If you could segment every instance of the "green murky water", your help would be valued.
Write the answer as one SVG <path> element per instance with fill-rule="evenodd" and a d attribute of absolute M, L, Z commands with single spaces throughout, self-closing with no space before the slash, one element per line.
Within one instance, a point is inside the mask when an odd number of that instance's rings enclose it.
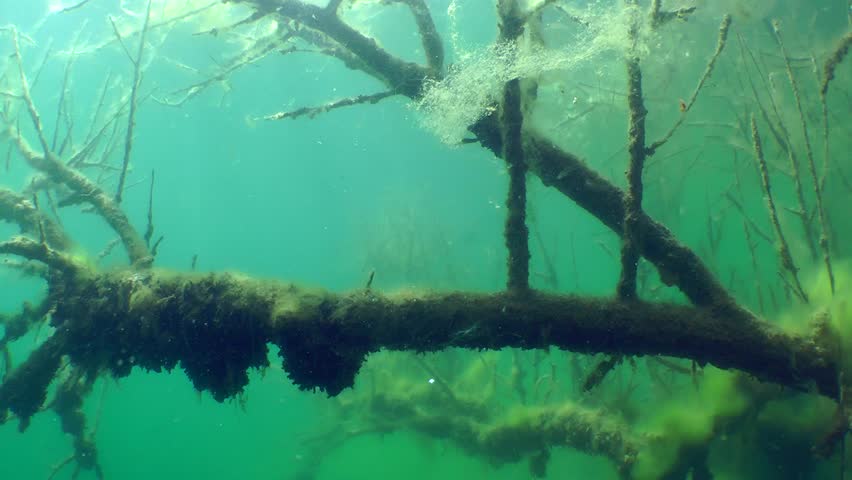
<path fill-rule="evenodd" d="M 506 81 L 524 79 L 524 126 L 572 153 L 612 184 L 624 189 L 627 164 L 627 78 L 625 62 L 631 22 L 640 25 L 634 51 L 642 67 L 648 145 L 660 138 L 684 115 L 673 137 L 645 160 L 643 209 L 695 252 L 740 305 L 785 328 L 805 330 L 814 311 L 829 311 L 841 346 L 849 344 L 852 235 L 847 209 L 852 193 L 850 59 L 839 62 L 825 100 L 830 129 L 826 138 L 821 95 L 824 66 L 851 27 L 846 0 L 663 1 L 664 13 L 693 6 L 653 29 L 647 1 L 630 10 L 619 1 L 518 2 L 528 23 L 522 42 L 497 46 L 498 12 L 493 2 L 453 0 L 415 1 L 344 1 L 337 15 L 368 47 L 350 42 L 322 18 L 288 15 L 292 6 L 308 10 L 326 2 L 158 0 L 153 3 L 141 61 L 132 146 L 121 207 L 141 236 L 147 227 L 152 172 L 156 172 L 152 207 L 157 267 L 182 272 L 235 272 L 254 277 L 293 281 L 342 293 L 370 286 L 377 291 L 501 291 L 506 283 L 505 202 L 508 180 L 505 162 L 477 143 L 468 127 L 496 113 Z M 125 378 L 98 377 L 81 407 L 104 479 L 523 479 L 608 479 L 625 478 L 808 479 L 840 478 L 841 442 L 831 437 L 843 409 L 826 397 L 754 382 L 748 377 L 670 357 L 626 357 L 589 393 L 580 387 L 604 356 L 553 350 L 466 351 L 453 349 L 428 355 L 382 352 L 371 355 L 351 388 L 334 398 L 292 386 L 273 351 L 268 369 L 252 371 L 244 393 L 223 403 L 195 390 L 179 368 L 167 374 L 135 370 Z M 28 165 L 15 137 L 43 152 L 25 104 L 14 39 L 49 149 L 112 195 L 121 175 L 136 55 L 146 15 L 145 1 L 71 2 L 4 0 L 0 6 L 0 187 L 33 202 L 74 240 L 67 253 L 105 270 L 128 264 L 115 232 L 90 207 Z M 554 292 L 612 298 L 620 273 L 621 239 L 599 220 L 531 172 L 527 181 L 531 287 Z M 58 381 L 24 433 L 11 416 L 0 428 L 0 479 L 95 478 L 51 407 Z M 412 11 L 431 16 L 446 60 L 415 100 L 360 56 L 372 47 L 426 69 L 424 49 Z M 45 296 L 45 281 L 14 266 L 21 256 L 5 255 L 0 270 L 0 331 L 10 336 L 9 317 Z M 777 240 L 765 204 L 748 121 L 755 115 L 781 223 L 808 305 L 797 298 L 794 276 L 779 266 Z M 639 262 L 637 291 L 644 300 L 690 303 L 650 262 Z M 805 122 L 824 207 L 837 293 L 829 293 L 819 242 L 821 228 L 801 122 Z M 0 373 L 8 374 L 55 330 L 37 321 L 6 347 Z M 276 120 L 266 117 L 392 90 L 395 96 Z M 690 99 L 716 47 L 723 15 L 734 18 L 726 43 L 693 105 Z M 21 233 L 13 214 L 0 209 L 0 241 Z M 787 145 L 801 168 L 803 215 Z M 786 62 L 799 88 L 802 110 L 796 108 Z M 624 436 L 619 451 L 606 451 L 615 432 Z M 780 50 L 771 21 L 777 20 L 787 54 Z M 671 471 L 680 462 L 690 473 Z M 39 242 L 38 228 L 25 234 Z"/>

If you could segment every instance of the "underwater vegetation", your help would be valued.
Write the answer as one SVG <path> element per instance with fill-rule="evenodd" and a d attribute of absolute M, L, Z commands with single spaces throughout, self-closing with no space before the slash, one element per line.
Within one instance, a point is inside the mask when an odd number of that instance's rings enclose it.
<path fill-rule="evenodd" d="M 0 145 L 3 156 L 0 208 L 4 303 L 0 304 L 0 438 L 33 435 L 39 418 L 53 417 L 71 453 L 44 460 L 44 478 L 121 477 L 100 432 L 112 382 L 120 385 L 143 372 L 182 371 L 197 391 L 247 409 L 250 386 L 279 374 L 321 413 L 279 435 L 298 442 L 299 459 L 257 478 L 343 478 L 326 470 L 356 442 L 411 435 L 478 462 L 487 478 L 564 478 L 579 475 L 630 480 L 789 479 L 843 478 L 849 474 L 846 439 L 852 420 L 852 313 L 850 113 L 850 7 L 847 1 L 778 0 L 753 2 L 510 0 L 479 2 L 408 0 L 333 0 L 125 1 L 109 6 L 85 0 L 51 4 L 33 18 L 0 25 Z M 0 471 L 23 479 L 21 460 L 0 460 Z M 351 204 L 371 210 L 344 217 Z M 325 148 L 342 137 L 340 152 Z"/>

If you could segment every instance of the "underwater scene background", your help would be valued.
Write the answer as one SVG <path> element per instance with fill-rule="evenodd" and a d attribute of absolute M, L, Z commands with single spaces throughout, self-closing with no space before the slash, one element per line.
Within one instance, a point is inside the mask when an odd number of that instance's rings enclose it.
<path fill-rule="evenodd" d="M 849 422 L 845 347 L 852 341 L 852 226 L 848 211 L 852 193 L 849 0 L 542 1 L 528 0 L 258 0 L 3 1 L 0 5 L 0 332 L 0 479 L 365 479 L 369 478 L 446 479 L 810 479 L 843 478 Z M 618 294 L 624 244 L 593 178 L 571 168 L 550 173 L 541 139 L 626 193 L 633 138 L 627 134 L 639 116 L 645 120 L 642 209 L 696 256 L 726 295 L 703 303 L 689 286 L 702 279 L 674 271 L 677 260 L 657 251 L 658 265 L 640 259 L 635 276 L 637 298 L 675 312 L 753 320 L 768 345 L 779 338 L 800 350 L 772 352 L 790 365 L 747 367 L 750 336 L 729 357 L 705 329 L 684 335 L 708 335 L 708 354 L 678 345 L 619 343 L 619 332 L 570 349 L 541 333 L 547 348 L 500 348 L 536 344 L 523 339 L 496 342 L 476 320 L 453 320 L 436 342 L 371 349 L 350 387 L 339 393 L 297 379 L 295 357 L 278 358 L 285 339 L 266 337 L 257 362 L 234 369 L 230 355 L 243 347 L 241 335 L 215 330 L 200 373 L 188 361 L 147 365 L 124 347 L 125 332 L 102 327 L 145 311 L 160 312 L 195 285 L 223 278 L 192 322 L 219 318 L 219 297 L 246 295 L 240 311 L 253 312 L 252 297 L 285 299 L 274 286 L 284 281 L 351 301 L 414 301 L 448 291 L 482 299 L 507 289 L 507 193 L 514 168 L 524 177 L 531 291 L 597 301 L 609 308 L 646 311 Z M 507 86 L 519 78 L 522 167 L 506 166 Z M 645 115 L 629 103 L 630 63 L 640 65 Z M 182 323 L 185 356 L 198 346 L 195 328 Z M 109 213 L 112 207 L 130 222 L 125 233 Z M 806 369 L 799 351 L 814 353 L 814 370 Z M 39 351 L 58 352 L 39 368 Z M 777 226 L 766 203 L 770 185 Z"/>

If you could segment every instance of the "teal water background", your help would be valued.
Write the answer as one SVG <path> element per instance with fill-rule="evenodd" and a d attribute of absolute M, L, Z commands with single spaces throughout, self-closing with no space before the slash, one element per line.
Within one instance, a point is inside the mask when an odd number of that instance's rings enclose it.
<path fill-rule="evenodd" d="M 343 292 L 362 287 L 373 269 L 376 273 L 374 288 L 497 291 L 505 285 L 505 253 L 502 235 L 507 178 L 503 161 L 476 145 L 448 147 L 418 125 L 418 113 L 402 98 L 337 110 L 311 118 L 267 122 L 254 117 L 384 89 L 379 83 L 319 54 L 272 55 L 231 75 L 226 85 L 215 85 L 179 109 L 160 105 L 149 98 L 140 103 L 125 210 L 139 230 L 144 230 L 150 171 L 156 171 L 154 206 L 155 236 L 164 235 L 156 266 L 187 271 L 195 254 L 199 272 L 233 271 L 252 276 L 290 280 Z M 96 442 L 107 479 L 284 479 L 300 469 L 305 454 L 301 441 L 322 428 L 334 403 L 322 394 L 297 391 L 278 367 L 253 373 L 243 406 L 237 399 L 220 404 L 205 394 L 198 395 L 182 373 L 152 374 L 137 371 L 122 380 L 100 379 L 85 405 L 90 424 L 98 417 Z M 731 131 L 684 128 L 660 158 L 649 165 L 646 210 L 673 229 L 684 243 L 705 254 L 708 222 L 726 230 L 718 250 L 704 257 L 745 304 L 757 308 L 741 238 L 733 233 L 741 221 L 717 200 L 730 185 L 732 169 L 754 172 L 731 161 L 733 146 L 746 142 Z M 531 205 L 538 241 L 531 237 L 533 282 L 536 287 L 583 294 L 610 295 L 618 275 L 618 237 L 558 193 L 529 178 Z M 461 453 L 452 443 L 400 432 L 352 439 L 323 461 L 317 479 L 429 478 L 529 478 L 526 463 L 496 466 Z M 571 97 L 602 103 L 589 117 L 557 133 L 560 140 L 616 184 L 623 185 L 625 119 L 623 64 L 616 53 L 605 53 L 547 85 L 543 94 L 568 88 Z M 677 117 L 679 99 L 688 97 L 714 45 L 720 10 L 709 6 L 676 33 L 667 33 L 645 72 L 650 138 L 657 138 Z M 50 17 L 37 27 L 47 8 L 41 1 L 4 0 L 0 5 L 0 25 L 15 24 L 36 42 L 23 50 L 25 68 L 32 72 L 52 37 L 55 49 L 66 49 L 73 33 L 87 20 L 83 38 L 109 37 L 107 14 L 121 15 L 112 2 L 93 2 L 80 10 Z M 141 91 L 156 97 L 204 78 L 174 67 L 179 61 L 209 72 L 233 50 L 221 37 L 197 36 L 193 24 L 183 24 L 152 41 L 151 64 L 145 73 Z M 12 423 L 0 426 L 0 479 L 42 479 L 73 450 L 51 411 L 36 416 L 24 435 Z M 792 44 L 824 51 L 847 24 L 841 2 L 779 1 L 772 12 L 783 17 Z M 97 90 L 109 72 L 128 82 L 132 66 L 115 45 L 74 63 L 71 87 L 74 123 L 84 128 Z M 739 54 L 733 39 L 695 109 L 695 118 L 714 122 L 745 102 L 732 84 Z M 396 6 L 367 19 L 371 32 L 394 52 L 418 62 L 419 43 L 408 12 Z M 492 4 L 462 1 L 455 24 L 466 50 L 475 51 L 489 45 L 496 36 L 496 16 Z M 618 478 L 608 462 L 561 449 L 553 458 L 548 478 Z M 76 211 L 63 212 L 64 225 L 81 249 L 94 255 L 115 236 L 98 217 Z M 13 311 L 43 293 L 39 283 L 0 268 L 0 311 Z M 51 133 L 65 60 L 52 59 L 32 93 Z M 735 28 L 760 48 L 771 48 L 762 18 L 736 18 Z M 20 157 L 13 155 L 9 171 L 0 172 L 0 185 L 21 190 L 32 174 Z M 542 102 L 540 122 L 556 126 L 569 100 Z M 430 1 L 440 31 L 449 38 L 448 0 Z M 762 248 L 761 278 L 775 277 L 773 250 Z M 13 359 L 23 359 L 36 341 L 31 335 L 13 345 Z M 762 215 L 759 185 L 750 182 L 749 210 Z M 558 283 L 547 282 L 542 245 L 557 267 Z M 682 300 L 677 291 L 654 289 L 653 298 Z M 0 55 L 11 54 L 10 35 L 0 33 Z M 126 259 L 118 247 L 106 262 L 116 266 Z M 0 229 L 3 239 L 17 231 L 5 223 Z M 562 352 L 552 352 L 554 364 L 565 366 Z M 125 2 L 128 8 L 139 12 L 141 2 Z M 845 243 L 837 248 L 840 256 L 852 249 Z M 55 478 L 70 478 L 72 466 Z M 95 478 L 92 472 L 83 471 L 78 478 Z"/>

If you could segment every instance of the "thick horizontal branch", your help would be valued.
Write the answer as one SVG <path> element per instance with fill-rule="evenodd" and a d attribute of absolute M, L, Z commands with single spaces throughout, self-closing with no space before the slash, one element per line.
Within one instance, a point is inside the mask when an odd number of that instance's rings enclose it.
<path fill-rule="evenodd" d="M 381 349 L 426 352 L 454 347 L 484 349 L 556 347 L 579 352 L 683 357 L 729 369 L 739 369 L 760 379 L 798 388 L 814 388 L 822 394 L 837 397 L 838 363 L 833 350 L 811 338 L 786 334 L 766 322 L 727 317 L 727 312 L 679 305 L 630 302 L 530 292 L 525 294 L 445 293 L 380 295 L 368 290 L 345 295 L 225 274 L 198 276 L 129 271 L 95 275 L 79 275 L 51 285 L 51 297 L 56 301 L 52 321 L 57 330 L 48 347 L 42 347 L 18 368 L 27 371 L 48 371 L 50 366 L 33 365 L 47 357 L 53 363 L 57 354 L 69 356 L 71 363 L 87 372 L 109 371 L 118 377 L 129 374 L 133 366 L 156 371 L 181 366 L 199 390 L 209 390 L 218 401 L 239 393 L 248 382 L 247 369 L 267 367 L 267 343 L 279 345 L 284 368 L 293 382 L 303 389 L 321 389 L 333 396 L 351 385 L 367 354 Z M 13 384 L 0 385 L 0 412 L 11 409 L 22 419 L 39 406 L 11 403 Z M 43 375 L 32 380 L 42 386 L 31 387 L 26 398 L 44 398 L 31 390 L 46 389 L 50 379 Z M 38 353 L 41 348 L 60 349 L 49 356 Z"/>

